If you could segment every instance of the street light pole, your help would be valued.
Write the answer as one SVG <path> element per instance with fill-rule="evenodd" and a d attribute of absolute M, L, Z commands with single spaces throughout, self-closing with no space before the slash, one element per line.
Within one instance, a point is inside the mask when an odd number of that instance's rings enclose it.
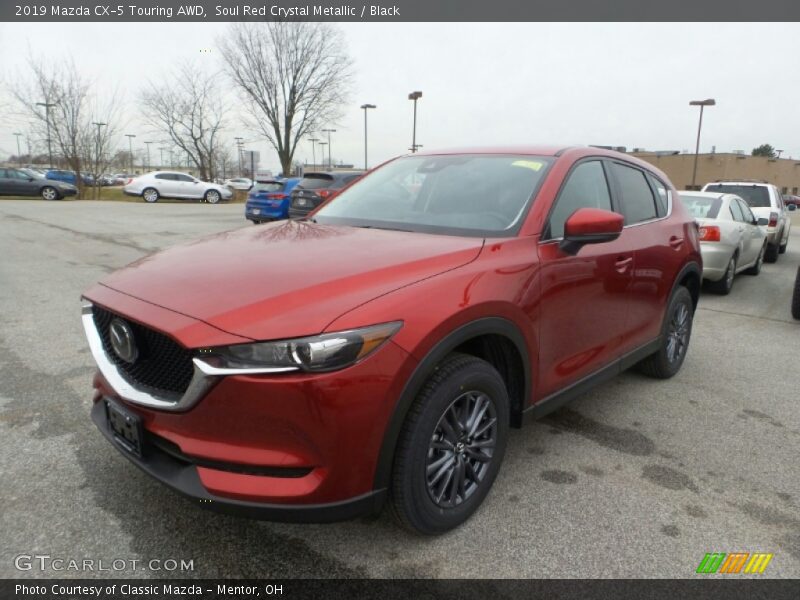
<path fill-rule="evenodd" d="M 100 121 L 91 123 L 97 127 L 95 159 L 95 170 L 99 171 L 100 161 L 100 130 L 102 126 L 106 126 L 108 124 Z M 99 173 L 92 173 L 95 177 L 95 185 L 99 184 L 98 183 L 98 179 Z M 76 177 L 81 177 L 79 172 Z"/>
<path fill-rule="evenodd" d="M 367 113 L 368 109 L 375 109 L 377 105 L 367 104 L 363 104 L 360 108 L 364 110 L 364 167 L 366 171 L 368 168 L 368 154 L 367 149 L 368 149 L 367 126 Z"/>
<path fill-rule="evenodd" d="M 36 104 L 39 106 L 44 106 L 46 111 L 47 138 L 48 148 L 49 164 L 49 168 L 53 169 L 53 164 L 51 143 L 50 124 L 50 108 L 56 106 L 56 103 L 38 102 Z"/>
<path fill-rule="evenodd" d="M 242 176 L 242 145 L 243 137 L 235 137 L 237 148 L 237 157 L 238 171 L 237 176 L 240 177 Z"/>
<path fill-rule="evenodd" d="M 17 154 L 19 166 L 22 166 L 21 156 L 20 141 L 20 137 L 24 134 L 20 133 L 13 133 L 16 137 L 18 152 L 18 154 Z"/>
<path fill-rule="evenodd" d="M 321 141 L 317 143 L 320 147 L 321 145 L 322 161 L 324 164 L 325 148 L 323 148 L 329 144 L 326 142 Z"/>
<path fill-rule="evenodd" d="M 134 134 L 125 134 L 129 139 L 129 150 L 130 158 L 131 174 L 133 174 L 134 166 L 134 162 L 132 148 L 132 139 L 136 137 L 136 135 Z"/>
<path fill-rule="evenodd" d="M 309 140 L 312 144 L 312 159 L 314 168 L 316 168 L 316 164 L 315 149 L 316 143 L 320 141 L 319 138 L 309 138 Z"/>
<path fill-rule="evenodd" d="M 334 129 L 324 129 L 320 131 L 328 134 L 328 143 L 327 141 L 328 149 L 328 157 L 329 169 L 333 170 L 332 169 L 331 150 L 332 146 L 331 141 L 331 133 L 338 131 Z"/>
<path fill-rule="evenodd" d="M 413 118 L 412 141 L 412 145 L 411 149 L 413 154 L 417 151 L 416 136 L 417 107 L 417 100 L 422 97 L 422 91 L 415 91 L 408 94 L 408 99 L 413 101 Z"/>
<path fill-rule="evenodd" d="M 164 165 L 164 150 L 167 148 L 161 147 L 159 148 L 160 154 L 160 163 L 159 168 L 162 169 Z"/>
<path fill-rule="evenodd" d="M 702 100 L 690 101 L 689 106 L 700 106 L 700 111 L 695 153 L 694 160 L 692 180 L 691 186 L 693 190 L 696 186 L 696 179 L 699 149 L 700 138 L 702 123 L 704 106 L 713 106 L 716 104 L 714 99 Z"/>
<path fill-rule="evenodd" d="M 149 171 L 151 167 L 150 148 L 150 144 L 155 143 L 152 141 L 145 141 L 144 144 L 146 145 L 147 151 L 147 165 L 146 169 Z"/>

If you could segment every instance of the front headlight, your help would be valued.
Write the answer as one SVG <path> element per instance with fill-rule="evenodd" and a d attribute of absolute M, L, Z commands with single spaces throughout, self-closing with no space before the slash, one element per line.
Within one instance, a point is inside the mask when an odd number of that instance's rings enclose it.
<path fill-rule="evenodd" d="M 219 369 L 268 372 L 273 368 L 275 372 L 299 370 L 314 372 L 321 372 L 342 369 L 363 359 L 375 351 L 393 336 L 402 327 L 402 322 L 392 322 L 358 329 L 303 338 L 269 342 L 260 342 L 211 348 L 201 351 L 200 359 Z"/>

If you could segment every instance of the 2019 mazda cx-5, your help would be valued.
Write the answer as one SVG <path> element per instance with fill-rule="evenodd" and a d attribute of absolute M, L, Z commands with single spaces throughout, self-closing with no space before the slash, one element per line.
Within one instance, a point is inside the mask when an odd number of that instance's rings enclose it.
<path fill-rule="evenodd" d="M 272 519 L 331 521 L 379 510 L 387 499 L 401 525 L 425 534 L 441 533 L 464 522 L 484 500 L 501 466 L 510 428 L 557 408 L 570 398 L 634 365 L 655 378 L 673 377 L 686 357 L 702 271 L 696 226 L 663 173 L 633 157 L 599 149 L 535 147 L 421 153 L 392 160 L 368 174 L 306 219 L 226 232 L 148 256 L 109 276 L 85 292 L 82 321 L 98 366 L 92 418 L 111 443 L 142 470 L 209 508 Z M 251 257 L 266 255 L 278 260 L 253 262 Z"/>

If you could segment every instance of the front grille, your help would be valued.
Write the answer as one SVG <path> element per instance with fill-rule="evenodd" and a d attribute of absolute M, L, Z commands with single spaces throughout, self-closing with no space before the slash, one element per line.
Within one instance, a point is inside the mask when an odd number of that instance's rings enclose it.
<path fill-rule="evenodd" d="M 180 399 L 188 388 L 194 372 L 191 352 L 168 337 L 149 328 L 121 317 L 94 304 L 92 311 L 93 320 L 101 339 L 106 355 L 119 369 L 122 375 L 130 384 L 143 391 L 163 397 L 176 400 Z M 116 317 L 123 319 L 131 328 L 138 351 L 138 357 L 134 363 L 129 363 L 119 358 L 112 348 L 109 335 L 109 323 Z"/>

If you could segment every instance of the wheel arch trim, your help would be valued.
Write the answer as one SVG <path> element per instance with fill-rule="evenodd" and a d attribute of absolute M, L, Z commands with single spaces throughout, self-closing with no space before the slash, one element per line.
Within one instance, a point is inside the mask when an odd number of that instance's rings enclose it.
<path fill-rule="evenodd" d="M 425 382 L 438 364 L 457 347 L 471 339 L 484 335 L 498 335 L 507 339 L 514 345 L 522 360 L 524 373 L 523 402 L 522 411 L 531 397 L 532 381 L 530 357 L 525 338 L 516 324 L 506 318 L 496 317 L 485 317 L 465 324 L 453 330 L 432 347 L 415 368 L 405 385 L 394 407 L 383 436 L 374 475 L 373 489 L 377 490 L 389 487 L 395 450 L 402 428 L 409 410 Z"/>

